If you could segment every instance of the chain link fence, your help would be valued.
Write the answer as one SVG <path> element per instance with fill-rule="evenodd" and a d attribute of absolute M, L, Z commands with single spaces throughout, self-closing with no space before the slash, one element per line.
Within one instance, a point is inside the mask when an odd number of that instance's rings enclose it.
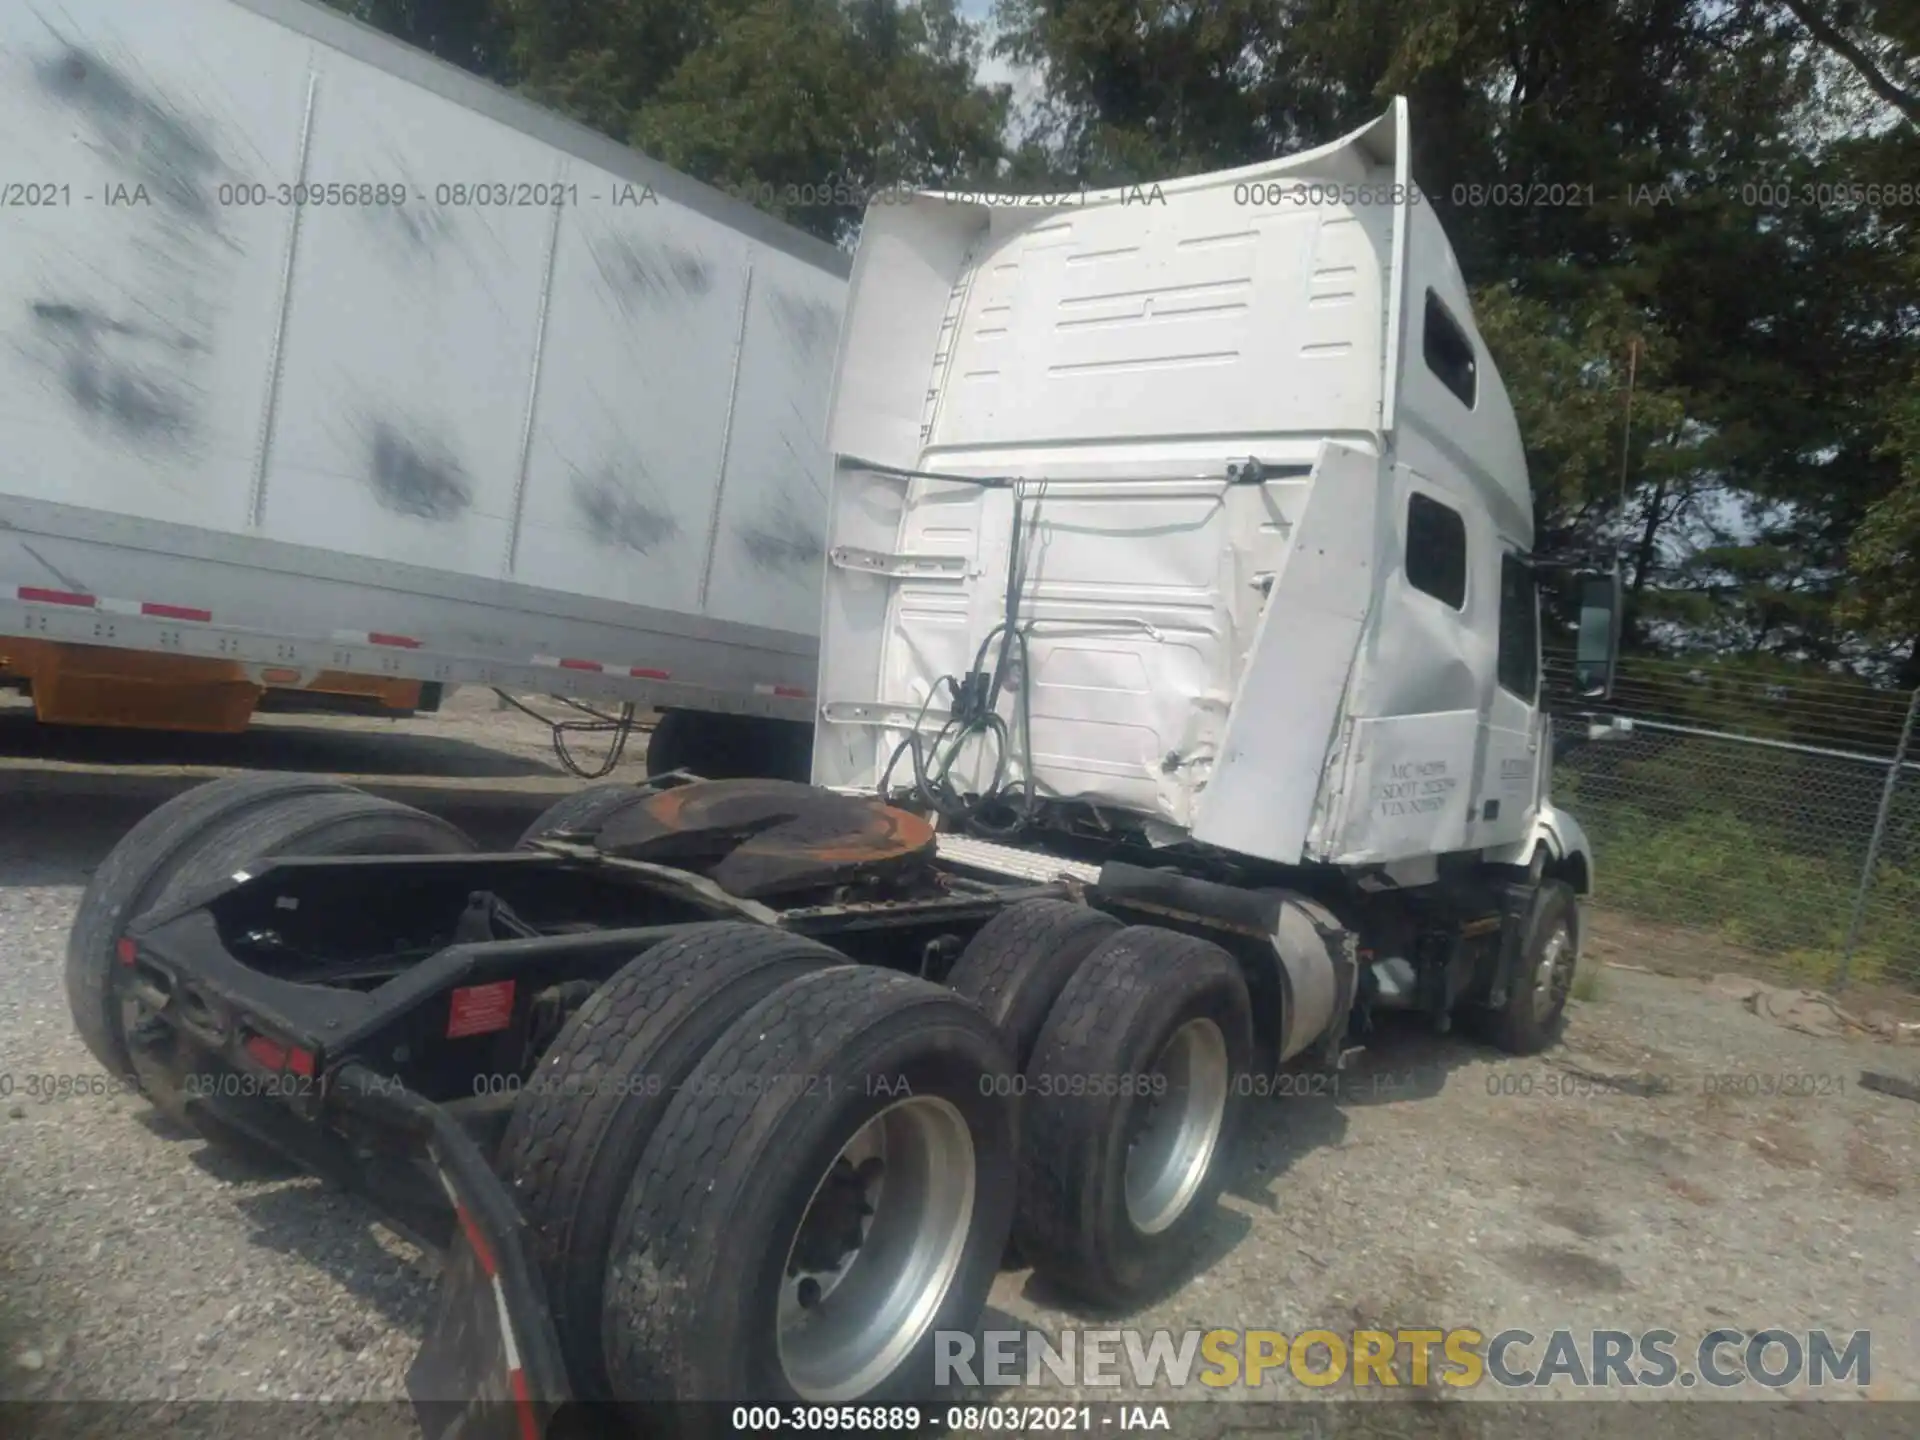
<path fill-rule="evenodd" d="M 1594 845 L 1598 875 L 1596 906 L 1639 922 L 1635 934 L 1650 944 L 1671 930 L 1675 949 L 1693 948 L 1706 964 L 1820 988 L 1863 987 L 1920 998 L 1920 737 L 1914 736 L 1920 693 L 1894 692 L 1839 678 L 1772 677 L 1749 668 L 1632 657 L 1624 661 L 1609 712 L 1632 726 L 1592 740 L 1576 702 L 1560 698 L 1553 797 L 1578 817 Z M 1548 657 L 1550 691 L 1568 694 L 1569 659 Z"/>

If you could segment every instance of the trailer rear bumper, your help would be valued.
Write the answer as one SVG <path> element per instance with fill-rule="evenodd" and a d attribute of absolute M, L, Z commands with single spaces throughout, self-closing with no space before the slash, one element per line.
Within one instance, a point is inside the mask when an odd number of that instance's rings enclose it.
<path fill-rule="evenodd" d="M 541 1440 L 557 1413 L 571 1401 L 571 1389 L 525 1222 L 511 1197 L 465 1130 L 447 1111 L 366 1068 L 350 1063 L 333 1078 L 335 1103 L 386 1131 L 410 1138 L 439 1179 L 456 1220 L 440 1279 L 435 1318 L 407 1375 L 408 1390 L 426 1440 Z"/>

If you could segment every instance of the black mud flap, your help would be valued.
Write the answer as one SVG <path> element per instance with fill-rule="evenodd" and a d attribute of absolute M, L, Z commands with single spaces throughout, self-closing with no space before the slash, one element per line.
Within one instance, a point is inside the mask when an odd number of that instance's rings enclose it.
<path fill-rule="evenodd" d="M 492 1235 L 466 1204 L 461 1205 L 461 1230 L 447 1256 L 439 1284 L 437 1314 L 407 1375 L 407 1387 L 426 1440 L 541 1440 L 557 1412 L 570 1401 L 570 1391 L 553 1329 L 539 1292 L 509 1280 L 511 1237 Z"/>
<path fill-rule="evenodd" d="M 435 1317 L 407 1376 L 407 1389 L 426 1440 L 541 1440 L 573 1397 L 523 1217 L 477 1147 L 446 1111 L 372 1074 L 350 1066 L 337 1079 L 339 1098 L 360 1111 L 411 1133 L 421 1141 L 458 1220 L 443 1262 Z"/>

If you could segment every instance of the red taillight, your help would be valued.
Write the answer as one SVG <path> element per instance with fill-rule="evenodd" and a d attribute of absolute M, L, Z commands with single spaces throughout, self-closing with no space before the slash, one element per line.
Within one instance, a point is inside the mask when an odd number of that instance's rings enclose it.
<path fill-rule="evenodd" d="M 244 1047 L 250 1057 L 266 1068 L 277 1073 L 287 1068 L 288 1054 L 287 1049 L 274 1041 L 263 1036 L 253 1036 L 246 1041 Z"/>
<path fill-rule="evenodd" d="M 288 1050 L 286 1069 L 298 1077 L 310 1077 L 314 1074 L 315 1058 L 311 1052 L 299 1047 L 292 1047 Z"/>
<path fill-rule="evenodd" d="M 137 949 L 134 942 L 129 937 L 122 937 L 116 943 L 116 954 L 121 965 L 132 966 L 137 962 Z"/>

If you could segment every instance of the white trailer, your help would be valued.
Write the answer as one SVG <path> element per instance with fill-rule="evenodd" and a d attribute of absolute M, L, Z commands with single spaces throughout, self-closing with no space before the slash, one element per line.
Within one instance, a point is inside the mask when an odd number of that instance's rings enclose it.
<path fill-rule="evenodd" d="M 810 720 L 825 503 L 824 421 L 848 265 L 833 248 L 465 73 L 305 0 L 68 0 L 0 9 L 0 670 L 30 684 L 44 719 L 236 729 L 263 690 L 367 693 L 404 706 L 421 685 L 480 684 L 661 708 Z"/>

